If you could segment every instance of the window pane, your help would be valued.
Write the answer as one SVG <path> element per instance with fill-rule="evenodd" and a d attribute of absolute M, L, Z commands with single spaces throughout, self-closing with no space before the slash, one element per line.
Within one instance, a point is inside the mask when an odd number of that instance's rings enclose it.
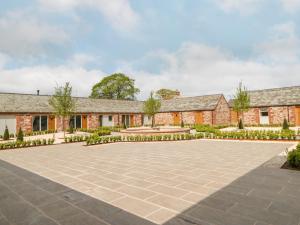
<path fill-rule="evenodd" d="M 40 116 L 34 116 L 33 119 L 33 131 L 40 131 Z"/>
<path fill-rule="evenodd" d="M 77 115 L 79 116 L 76 116 L 76 128 L 81 128 L 81 115 Z"/>
<path fill-rule="evenodd" d="M 48 117 L 46 116 L 41 116 L 41 131 L 43 131 L 47 130 L 48 121 Z"/>
<path fill-rule="evenodd" d="M 261 116 L 268 116 L 268 112 L 261 112 Z"/>
<path fill-rule="evenodd" d="M 76 117 L 72 116 L 71 115 L 69 123 L 69 127 L 71 127 L 75 128 L 75 118 Z"/>
<path fill-rule="evenodd" d="M 112 116 L 110 114 L 109 119 L 109 121 L 112 121 Z"/>

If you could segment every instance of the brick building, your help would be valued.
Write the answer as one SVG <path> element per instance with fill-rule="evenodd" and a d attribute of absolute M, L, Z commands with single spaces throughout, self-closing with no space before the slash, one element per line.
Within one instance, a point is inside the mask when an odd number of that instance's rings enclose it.
<path fill-rule="evenodd" d="M 0 93 L 0 134 L 3 134 L 6 124 L 12 134 L 14 133 L 21 127 L 24 132 L 47 130 L 62 130 L 64 121 L 66 129 L 71 125 L 76 128 L 85 128 L 94 129 L 100 126 L 115 126 L 125 124 L 128 126 L 138 126 L 151 124 L 151 118 L 143 114 L 143 101 L 137 101 L 116 100 L 100 99 L 95 99 L 75 97 L 76 107 L 76 114 L 62 121 L 62 118 L 55 116 L 51 107 L 48 103 L 50 96 L 40 95 Z M 161 109 L 159 113 L 155 115 L 155 122 L 159 125 L 180 125 L 182 120 L 186 124 L 202 124 L 219 125 L 236 124 L 238 120 L 238 114 L 232 110 L 232 101 L 227 102 L 222 94 L 208 95 L 193 97 L 179 97 L 169 100 L 163 100 Z M 254 91 L 250 91 L 251 108 L 248 112 L 244 113 L 244 120 L 245 124 L 257 125 L 260 124 L 282 124 L 284 117 L 288 119 L 290 123 L 300 126 L 300 86 L 294 87 L 270 89 Z"/>
<path fill-rule="evenodd" d="M 300 126 L 300 86 L 296 86 L 294 87 L 289 87 L 249 91 L 250 99 L 250 107 L 249 111 L 243 114 L 244 124 L 254 125 L 265 124 L 275 125 L 282 124 L 285 118 L 293 125 Z M 237 113 L 232 110 L 233 100 L 229 100 L 229 104 L 231 108 L 231 124 L 236 124 L 238 120 L 238 116 Z"/>
<path fill-rule="evenodd" d="M 4 93 L 0 93 L 0 135 L 4 131 L 6 124 L 11 133 L 15 133 L 20 127 L 26 132 L 48 130 L 63 130 L 63 122 L 62 118 L 55 116 L 51 107 L 48 103 L 50 96 L 25 94 Z M 76 128 L 85 128 L 94 129 L 100 126 L 115 126 L 125 124 L 128 126 L 138 126 L 151 124 L 151 118 L 143 114 L 143 101 L 137 101 L 113 100 L 82 98 L 75 97 L 76 107 L 76 114 L 64 120 L 66 129 L 71 125 Z M 161 112 L 155 116 L 156 123 L 162 125 L 180 125 L 182 119 L 185 124 L 228 124 L 230 116 L 230 109 L 223 95 L 207 95 L 209 96 L 189 97 L 183 97 L 170 100 L 166 100 L 162 101 L 162 105 Z"/>

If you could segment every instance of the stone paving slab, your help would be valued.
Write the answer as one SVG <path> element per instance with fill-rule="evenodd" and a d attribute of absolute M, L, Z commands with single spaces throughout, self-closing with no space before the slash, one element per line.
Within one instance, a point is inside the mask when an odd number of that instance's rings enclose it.
<path fill-rule="evenodd" d="M 97 223 L 120 224 L 142 224 L 146 223 L 169 224 L 208 224 L 212 225 L 237 224 L 274 223 L 272 219 L 264 221 L 262 217 L 271 215 L 280 217 L 276 221 L 286 220 L 292 225 L 298 219 L 296 215 L 297 207 L 291 209 L 294 216 L 281 217 L 276 210 L 284 211 L 283 207 L 289 203 L 282 200 L 291 191 L 298 194 L 297 189 L 300 185 L 299 177 L 282 175 L 278 170 L 278 162 L 272 164 L 277 165 L 268 170 L 261 169 L 261 165 L 284 150 L 292 144 L 286 143 L 269 143 L 222 141 L 208 141 L 196 140 L 190 141 L 159 143 L 119 143 L 107 145 L 84 147 L 79 144 L 74 144 L 38 147 L 34 149 L 18 150 L 12 150 L 0 152 L 0 159 L 4 160 L 1 165 L 5 165 L 5 169 L 0 171 L 1 184 L 14 194 L 7 194 L 7 190 L 3 189 L 3 194 L 16 201 L 21 194 L 21 200 L 39 209 L 46 204 L 50 209 L 65 208 L 50 215 L 34 216 L 40 218 L 49 217 L 59 224 L 81 221 L 85 214 L 92 216 L 88 221 L 94 222 L 96 216 Z M 255 211 L 257 205 L 266 211 L 260 212 Z M 83 212 L 76 210 L 80 206 L 85 207 Z M 247 209 L 252 209 L 253 214 L 247 214 Z M 266 197 L 280 199 L 277 201 L 272 201 Z M 297 200 L 291 200 L 298 206 Z M 63 220 L 70 217 L 70 221 Z M 0 204 L 2 202 L 0 192 Z M 49 213 L 52 211 L 44 209 Z M 33 195 L 34 190 L 37 194 Z"/>

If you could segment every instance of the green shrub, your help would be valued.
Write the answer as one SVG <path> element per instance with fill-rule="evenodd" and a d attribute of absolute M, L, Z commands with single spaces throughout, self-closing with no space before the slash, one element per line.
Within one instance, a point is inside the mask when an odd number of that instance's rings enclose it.
<path fill-rule="evenodd" d="M 24 139 L 24 135 L 22 130 L 20 126 L 17 136 L 17 141 L 18 141 L 22 142 Z"/>
<path fill-rule="evenodd" d="M 219 130 L 209 125 L 195 125 L 195 128 L 197 132 L 201 132 L 214 133 L 218 132 Z"/>
<path fill-rule="evenodd" d="M 185 124 L 184 126 L 184 122 L 185 121 L 181 120 L 181 128 L 184 128 Z"/>
<path fill-rule="evenodd" d="M 10 137 L 8 128 L 6 125 L 3 137 L 3 140 L 9 140 Z"/>
<path fill-rule="evenodd" d="M 298 145 L 296 149 L 288 153 L 288 157 L 287 158 L 288 164 L 292 167 L 296 168 L 300 168 L 300 145 Z"/>
<path fill-rule="evenodd" d="M 54 144 L 54 139 L 41 139 L 43 140 L 38 139 L 37 140 L 19 141 L 8 142 L 4 143 L 0 143 L 0 150 L 10 149 L 26 147 L 30 147 L 42 145 L 50 145 Z"/>
<path fill-rule="evenodd" d="M 289 130 L 289 124 L 286 118 L 285 117 L 282 127 L 283 130 Z"/>
<path fill-rule="evenodd" d="M 242 119 L 240 119 L 238 124 L 238 128 L 242 130 L 243 128 L 244 130 L 244 125 Z"/>

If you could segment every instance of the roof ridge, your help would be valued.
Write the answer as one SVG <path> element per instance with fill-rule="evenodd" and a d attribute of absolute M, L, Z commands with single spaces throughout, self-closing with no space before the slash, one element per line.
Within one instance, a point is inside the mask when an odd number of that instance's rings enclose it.
<path fill-rule="evenodd" d="M 280 87 L 272 88 L 261 89 L 253 90 L 248 90 L 248 92 L 257 92 L 270 91 L 282 89 L 289 89 L 296 88 L 300 88 L 300 85 L 297 85 L 293 86 Z"/>

